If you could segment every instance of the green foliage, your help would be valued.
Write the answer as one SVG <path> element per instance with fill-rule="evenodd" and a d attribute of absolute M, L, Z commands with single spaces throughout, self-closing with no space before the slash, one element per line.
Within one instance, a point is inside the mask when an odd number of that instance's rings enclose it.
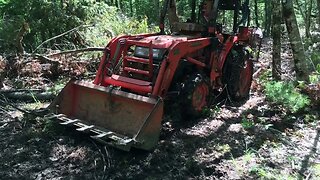
<path fill-rule="evenodd" d="M 314 73 L 310 75 L 309 76 L 309 80 L 311 84 L 315 84 L 320 83 L 320 74 L 318 73 Z"/>
<path fill-rule="evenodd" d="M 314 173 L 315 178 L 320 178 L 320 164 L 319 163 L 314 165 L 313 165 L 312 169 Z"/>
<path fill-rule="evenodd" d="M 282 105 L 287 109 L 292 112 L 295 113 L 306 108 L 306 107 L 310 105 L 310 100 L 307 96 L 300 93 L 291 82 L 283 82 L 271 81 L 265 83 L 265 91 L 267 99 L 278 104 Z"/>
<path fill-rule="evenodd" d="M 86 8 L 85 1 L 68 1 L 62 5 L 60 1 L 35 0 L 17 1 L 12 0 L 2 6 L 1 7 L 0 11 L 3 16 L 3 20 L 0 31 L 0 38 L 5 42 L 1 44 L 0 49 L 8 50 L 9 49 L 13 50 L 15 46 L 15 40 L 20 29 L 24 23 L 28 23 L 30 30 L 24 37 L 25 48 L 30 51 L 35 47 L 33 46 L 40 44 L 41 42 L 54 36 L 62 33 L 83 23 L 87 16 L 85 9 Z M 71 35 L 65 39 L 57 39 L 50 43 L 50 48 L 56 46 L 60 46 L 65 40 L 72 41 L 75 35 Z"/>
<path fill-rule="evenodd" d="M 129 18 L 122 14 L 114 7 L 109 6 L 104 2 L 97 2 L 90 0 L 57 1 L 37 0 L 33 0 L 19 1 L 10 0 L 6 1 L 0 1 L 0 12 L 2 16 L 0 19 L 0 51 L 13 52 L 16 48 L 16 39 L 22 25 L 27 23 L 31 29 L 24 35 L 23 41 L 25 50 L 30 52 L 36 47 L 44 41 L 81 25 L 94 25 L 92 28 L 84 29 L 83 28 L 56 39 L 45 44 L 43 51 L 50 49 L 73 49 L 77 47 L 92 45 L 93 46 L 105 46 L 108 39 L 119 34 L 133 34 L 150 32 L 147 21 L 147 19 L 144 15 L 139 22 L 136 18 Z M 140 13 L 147 13 L 143 11 Z"/>
<path fill-rule="evenodd" d="M 320 54 L 319 52 L 314 50 L 311 55 L 311 60 L 314 66 L 316 72 L 319 73 L 320 73 Z"/>
<path fill-rule="evenodd" d="M 149 28 L 147 21 L 147 18 L 142 19 L 144 20 L 139 21 L 133 18 L 129 18 L 119 13 L 115 7 L 111 7 L 104 3 L 96 3 L 91 6 L 89 10 L 91 18 L 88 22 L 90 24 L 94 24 L 94 26 L 84 30 L 80 32 L 86 40 L 89 45 L 96 46 L 104 46 L 107 44 L 108 38 L 110 38 L 120 34 L 133 34 L 146 33 L 152 31 L 156 31 L 156 28 Z"/>
<path fill-rule="evenodd" d="M 309 76 L 309 80 L 311 84 L 316 84 L 320 83 L 320 54 L 319 52 L 314 50 L 311 54 L 311 61 L 313 65 L 314 69 L 313 73 L 310 75 Z"/>
<path fill-rule="evenodd" d="M 255 124 L 254 124 L 253 120 L 245 118 L 246 117 L 243 117 L 241 123 L 242 127 L 245 129 L 249 129 L 253 128 Z"/>
<path fill-rule="evenodd" d="M 63 80 L 57 80 L 59 81 L 55 82 L 54 86 L 48 89 L 47 90 L 47 91 L 52 93 L 56 95 L 58 95 L 61 91 L 66 85 L 67 83 L 66 79 L 61 79 Z"/>
<path fill-rule="evenodd" d="M 259 82 L 260 80 L 261 84 L 264 84 L 268 82 L 272 79 L 272 73 L 271 69 L 268 69 L 262 73 L 261 74 L 259 77 Z"/>

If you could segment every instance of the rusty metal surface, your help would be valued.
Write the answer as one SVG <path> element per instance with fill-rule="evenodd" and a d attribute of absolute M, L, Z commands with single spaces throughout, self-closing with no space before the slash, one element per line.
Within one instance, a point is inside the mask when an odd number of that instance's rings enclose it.
<path fill-rule="evenodd" d="M 162 100 L 147 97 L 117 90 L 108 87 L 98 86 L 88 82 L 80 81 L 70 81 L 61 92 L 53 103 L 48 107 L 56 114 L 62 114 L 66 116 L 64 122 L 66 125 L 70 124 L 77 125 L 79 119 L 86 124 L 78 128 L 79 131 L 90 131 L 96 127 L 100 127 L 107 130 L 102 130 L 102 133 L 97 133 L 97 135 L 102 137 L 104 133 L 112 132 L 126 137 L 134 142 L 132 146 L 143 149 L 150 150 L 157 144 L 161 127 L 161 123 L 163 111 L 163 104 Z"/>

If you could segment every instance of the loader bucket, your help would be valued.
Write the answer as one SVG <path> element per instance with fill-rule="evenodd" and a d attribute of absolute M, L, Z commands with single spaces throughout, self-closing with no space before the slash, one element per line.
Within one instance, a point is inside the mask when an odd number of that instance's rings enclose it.
<path fill-rule="evenodd" d="M 111 87 L 98 86 L 88 82 L 80 81 L 70 81 L 63 89 L 54 101 L 47 107 L 55 114 L 50 118 L 55 118 L 61 120 L 60 124 L 76 126 L 78 131 L 82 131 L 90 133 L 91 137 L 101 142 L 106 143 L 120 149 L 129 151 L 131 147 L 147 150 L 152 150 L 157 144 L 160 132 L 163 112 L 163 102 L 161 99 L 151 98 L 118 90 Z"/>

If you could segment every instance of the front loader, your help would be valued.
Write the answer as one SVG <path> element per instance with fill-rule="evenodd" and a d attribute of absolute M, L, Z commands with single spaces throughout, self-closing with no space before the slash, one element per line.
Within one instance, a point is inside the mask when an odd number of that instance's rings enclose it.
<path fill-rule="evenodd" d="M 70 81 L 48 108 L 55 114 L 50 117 L 60 119 L 60 124 L 74 126 L 79 131 L 89 133 L 92 138 L 120 149 L 128 151 L 133 147 L 146 150 L 152 150 L 157 144 L 161 128 L 164 106 L 172 93 L 176 93 L 174 97 L 187 115 L 195 117 L 212 102 L 216 92 L 225 92 L 232 101 L 243 102 L 248 98 L 252 79 L 253 70 L 252 55 L 250 51 L 255 37 L 254 29 L 248 27 L 249 23 L 248 1 L 242 2 L 238 0 L 207 0 L 199 4 L 198 13 L 195 7 L 191 7 L 191 18 L 184 22 L 180 22 L 176 15 L 175 0 L 165 0 L 160 19 L 160 32 L 152 34 L 126 35 L 112 39 L 105 48 L 94 82 L 80 81 Z M 234 18 L 231 32 L 226 33 L 223 26 L 219 22 L 219 14 L 224 11 L 232 11 Z M 167 34 L 164 26 L 166 14 L 169 14 L 171 32 Z M 239 18 L 239 12 L 243 14 Z"/>

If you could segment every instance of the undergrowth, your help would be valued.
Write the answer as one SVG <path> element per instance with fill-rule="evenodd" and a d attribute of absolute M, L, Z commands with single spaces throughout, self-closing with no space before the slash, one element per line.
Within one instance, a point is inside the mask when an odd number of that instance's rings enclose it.
<path fill-rule="evenodd" d="M 115 36 L 122 34 L 138 34 L 152 32 L 156 32 L 157 30 L 154 26 L 149 26 L 147 21 L 147 17 L 141 20 L 136 19 L 131 17 L 131 18 L 124 15 L 119 12 L 115 7 L 110 7 L 105 3 L 97 2 L 91 6 L 89 10 L 91 18 L 88 20 L 87 24 L 93 24 L 94 26 L 84 29 L 81 33 L 84 38 L 89 45 L 94 46 L 105 46 L 109 39 Z"/>
<path fill-rule="evenodd" d="M 296 86 L 294 86 L 293 82 L 288 82 L 268 81 L 270 82 L 265 82 L 264 87 L 265 85 L 265 93 L 268 100 L 277 104 L 281 105 L 288 110 L 293 113 L 297 113 L 299 111 L 306 109 L 310 104 L 310 100 L 307 95 L 302 94 L 298 89 Z"/>

